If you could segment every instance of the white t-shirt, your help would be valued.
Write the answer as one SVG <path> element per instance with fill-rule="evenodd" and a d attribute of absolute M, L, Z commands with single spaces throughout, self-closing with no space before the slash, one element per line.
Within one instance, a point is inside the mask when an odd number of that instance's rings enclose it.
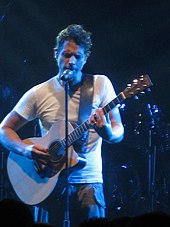
<path fill-rule="evenodd" d="M 48 80 L 40 84 L 35 86 L 25 93 L 19 101 L 14 108 L 16 112 L 29 121 L 39 118 L 41 128 L 42 132 L 42 137 L 49 133 L 48 132 L 53 124 L 57 121 L 61 121 L 65 120 L 65 91 L 55 76 Z M 102 162 L 101 151 L 102 139 L 96 132 L 93 128 L 89 129 L 86 151 L 83 155 L 86 157 L 87 163 L 85 167 L 79 170 L 72 173 L 69 179 L 70 183 L 88 183 L 103 182 L 102 169 Z M 114 89 L 110 80 L 106 76 L 102 75 L 94 75 L 94 94 L 92 106 L 92 110 L 95 110 L 96 108 L 103 107 L 113 100 L 116 96 Z M 68 118 L 69 122 L 78 122 L 79 110 L 80 95 L 80 91 L 76 91 L 72 97 L 68 96 Z M 64 128 L 59 130 L 64 131 Z"/>

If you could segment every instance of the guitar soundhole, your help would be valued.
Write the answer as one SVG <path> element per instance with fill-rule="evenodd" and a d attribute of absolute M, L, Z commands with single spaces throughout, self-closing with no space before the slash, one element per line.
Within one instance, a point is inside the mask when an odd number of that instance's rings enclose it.
<path fill-rule="evenodd" d="M 56 141 L 52 143 L 51 144 L 49 148 L 50 152 L 50 157 L 51 161 L 56 162 L 58 162 L 63 158 L 64 154 L 64 150 L 60 141 Z"/>

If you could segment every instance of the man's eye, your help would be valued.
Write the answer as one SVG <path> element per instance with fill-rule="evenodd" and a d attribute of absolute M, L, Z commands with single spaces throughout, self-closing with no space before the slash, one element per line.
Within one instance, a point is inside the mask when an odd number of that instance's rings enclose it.
<path fill-rule="evenodd" d="M 63 53 L 63 56 L 67 58 L 69 58 L 73 55 L 70 53 Z"/>
<path fill-rule="evenodd" d="M 78 54 L 75 54 L 75 55 L 71 53 L 65 53 L 64 51 L 63 55 L 64 57 L 69 58 L 70 58 L 74 55 L 77 60 L 78 58 L 78 60 L 82 58 L 82 56 Z"/>
<path fill-rule="evenodd" d="M 76 59 L 80 59 L 81 57 L 81 55 L 75 55 L 75 56 Z"/>

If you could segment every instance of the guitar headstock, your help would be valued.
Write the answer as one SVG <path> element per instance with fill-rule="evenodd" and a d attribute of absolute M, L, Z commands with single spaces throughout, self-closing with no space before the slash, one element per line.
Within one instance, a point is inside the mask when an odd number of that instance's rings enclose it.
<path fill-rule="evenodd" d="M 126 97 L 127 98 L 134 96 L 138 94 L 148 88 L 152 86 L 153 86 L 153 84 L 151 80 L 147 74 L 143 75 L 142 74 L 139 78 L 135 79 L 134 79 L 132 84 L 127 84 L 127 85 L 126 89 L 122 92 L 125 100 Z"/>

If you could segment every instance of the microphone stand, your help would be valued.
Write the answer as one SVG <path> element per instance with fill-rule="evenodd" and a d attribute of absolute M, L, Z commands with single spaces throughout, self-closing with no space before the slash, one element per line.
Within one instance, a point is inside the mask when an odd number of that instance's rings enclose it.
<path fill-rule="evenodd" d="M 69 175 L 68 160 L 68 95 L 69 87 L 68 80 L 66 80 L 64 81 L 65 85 L 65 130 L 66 146 L 65 152 L 66 156 L 65 154 L 66 171 L 66 185 L 65 202 L 65 209 L 64 216 L 63 227 L 70 227 L 69 210 L 69 198 L 68 183 L 69 185 L 68 179 Z"/>

